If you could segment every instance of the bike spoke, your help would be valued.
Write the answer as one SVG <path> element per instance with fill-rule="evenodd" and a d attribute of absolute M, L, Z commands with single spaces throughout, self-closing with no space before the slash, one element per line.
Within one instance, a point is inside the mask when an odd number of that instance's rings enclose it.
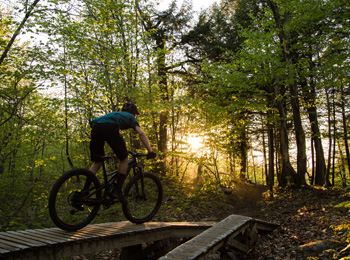
<path fill-rule="evenodd" d="M 91 211 L 89 206 L 85 205 L 83 199 L 84 197 L 81 192 L 87 178 L 81 178 L 80 180 L 76 180 L 76 176 L 72 176 L 74 177 L 69 179 L 61 186 L 57 195 L 56 204 L 56 208 L 58 212 L 58 217 L 64 222 L 73 225 L 82 221 L 86 218 Z"/>
<path fill-rule="evenodd" d="M 91 180 L 96 176 L 91 177 L 92 172 L 88 174 L 84 171 L 80 171 L 74 172 L 73 170 L 60 178 L 53 188 L 52 194 L 50 195 L 49 204 L 50 215 L 55 224 L 61 228 L 67 230 L 76 230 L 84 226 L 90 222 L 97 213 L 99 207 L 98 203 L 92 203 L 94 200 L 98 202 L 98 199 L 101 193 L 96 193 L 96 186 L 100 183 Z M 87 182 L 90 185 L 86 185 Z"/>
<path fill-rule="evenodd" d="M 126 189 L 125 193 L 127 197 L 128 203 L 127 205 L 123 207 L 124 213 L 129 220 L 136 223 L 142 223 L 151 219 L 155 215 L 159 208 L 161 203 L 162 197 L 162 189 L 161 184 L 157 177 L 151 174 L 146 174 L 143 180 L 144 186 L 142 187 L 141 177 L 131 180 Z"/>

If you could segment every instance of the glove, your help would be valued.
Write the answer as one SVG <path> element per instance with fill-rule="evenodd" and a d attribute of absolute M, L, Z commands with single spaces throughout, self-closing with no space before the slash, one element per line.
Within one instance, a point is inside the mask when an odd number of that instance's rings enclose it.
<path fill-rule="evenodd" d="M 152 159 L 156 157 L 156 153 L 152 151 L 153 152 L 149 152 L 146 157 L 148 159 Z"/>

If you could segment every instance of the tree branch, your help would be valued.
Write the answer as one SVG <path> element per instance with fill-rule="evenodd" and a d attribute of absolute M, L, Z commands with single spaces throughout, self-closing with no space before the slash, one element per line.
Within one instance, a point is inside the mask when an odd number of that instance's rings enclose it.
<path fill-rule="evenodd" d="M 21 30 L 24 26 L 26 22 L 29 18 L 33 10 L 40 0 L 35 0 L 31 6 L 30 7 L 22 21 L 16 30 L 13 35 L 0 58 L 0 65 L 2 64 L 12 46 L 16 38 L 20 33 Z"/>

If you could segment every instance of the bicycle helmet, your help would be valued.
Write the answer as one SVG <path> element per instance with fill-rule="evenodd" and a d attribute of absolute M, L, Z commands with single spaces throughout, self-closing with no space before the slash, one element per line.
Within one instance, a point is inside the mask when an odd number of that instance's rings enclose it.
<path fill-rule="evenodd" d="M 125 111 L 130 113 L 134 115 L 138 115 L 139 113 L 139 112 L 135 104 L 131 102 L 128 102 L 124 104 L 122 108 L 122 111 Z"/>

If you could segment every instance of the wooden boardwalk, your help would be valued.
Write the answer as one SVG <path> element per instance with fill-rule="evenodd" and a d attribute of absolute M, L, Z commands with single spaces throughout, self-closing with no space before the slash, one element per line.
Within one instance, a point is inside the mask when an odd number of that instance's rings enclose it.
<path fill-rule="evenodd" d="M 243 216 L 237 215 L 232 215 L 213 226 L 187 242 L 179 246 L 158 260 L 181 260 L 204 259 L 211 253 L 213 253 L 225 246 L 229 246 L 240 251 L 247 252 L 253 246 L 254 246 L 258 238 L 258 232 L 271 232 L 278 226 L 273 224 Z"/>
<path fill-rule="evenodd" d="M 275 226 L 267 223 L 254 220 L 251 218 L 235 215 L 231 215 L 230 217 L 216 224 L 212 222 L 200 222 L 196 223 L 190 222 L 148 223 L 137 225 L 127 221 L 115 223 L 110 223 L 90 225 L 83 229 L 75 232 L 69 232 L 56 228 L 16 231 L 0 232 L 0 260 L 16 260 L 21 259 L 32 260 L 55 260 L 67 257 L 86 254 L 91 254 L 106 250 L 120 248 L 127 248 L 131 246 L 150 243 L 163 240 L 177 238 L 194 238 L 160 259 L 198 259 L 211 251 L 215 250 L 226 243 L 228 243 L 243 251 L 251 245 L 236 239 L 243 233 L 255 233 L 257 229 L 266 230 L 272 230 Z M 191 251 L 193 254 L 183 253 L 186 251 Z M 191 250 L 185 250 L 189 247 L 191 247 Z M 245 235 L 245 239 L 249 237 Z"/>
<path fill-rule="evenodd" d="M 215 223 L 188 223 L 184 222 L 158 223 L 147 223 L 138 225 L 125 221 L 126 222 L 111 223 L 90 225 L 83 229 L 75 232 L 69 232 L 56 228 L 16 231 L 0 232 L 0 259 L 13 260 L 24 259 L 29 260 L 33 259 L 38 260 L 62 259 L 63 258 L 78 255 L 96 253 L 105 250 L 120 248 L 171 238 L 194 237 L 213 225 Z"/>

